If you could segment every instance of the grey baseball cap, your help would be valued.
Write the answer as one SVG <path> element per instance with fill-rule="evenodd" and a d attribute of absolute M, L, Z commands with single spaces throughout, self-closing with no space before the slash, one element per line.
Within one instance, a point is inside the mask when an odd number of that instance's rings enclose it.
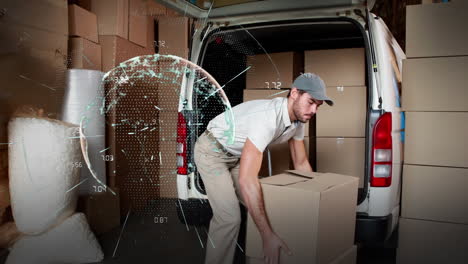
<path fill-rule="evenodd" d="M 297 77 L 291 86 L 301 90 L 305 91 L 315 99 L 325 101 L 328 105 L 333 106 L 333 101 L 326 94 L 326 87 L 324 81 L 317 75 L 313 73 L 305 73 Z"/>

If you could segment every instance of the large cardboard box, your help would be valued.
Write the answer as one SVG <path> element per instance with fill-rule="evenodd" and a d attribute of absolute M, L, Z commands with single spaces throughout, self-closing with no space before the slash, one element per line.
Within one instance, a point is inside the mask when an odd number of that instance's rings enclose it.
<path fill-rule="evenodd" d="M 98 23 L 98 35 L 116 35 L 124 39 L 129 39 L 129 0 L 92 0 L 91 5 L 91 11 L 97 15 Z"/>
<path fill-rule="evenodd" d="M 246 89 L 268 89 L 291 88 L 292 84 L 296 77 L 298 77 L 302 71 L 303 67 L 303 58 L 302 54 L 295 52 L 283 52 L 279 53 L 262 54 L 251 56 L 247 56 L 247 66 L 251 67 L 246 74 Z"/>
<path fill-rule="evenodd" d="M 82 37 L 91 41 L 98 43 L 97 19 L 96 15 L 77 5 L 69 5 L 69 35 L 71 36 Z"/>
<path fill-rule="evenodd" d="M 330 262 L 353 245 L 354 239 L 356 212 L 356 205 L 358 182 L 358 178 L 329 173 L 324 174 L 318 173 L 294 171 L 287 171 L 281 174 L 261 179 L 260 182 L 262 187 L 266 211 L 273 229 L 285 242 L 294 254 L 291 256 L 280 254 L 280 263 L 284 264 L 291 263 L 299 263 L 324 264 Z M 262 240 L 255 224 L 249 214 L 247 225 L 246 256 L 256 258 L 263 258 Z"/>
<path fill-rule="evenodd" d="M 320 76 L 324 81 L 327 86 L 365 86 L 365 56 L 363 48 L 351 48 L 349 49 L 312 50 L 304 52 L 305 56 L 305 62 L 304 71 L 314 73 Z"/>
<path fill-rule="evenodd" d="M 87 219 L 92 231 L 98 234 L 102 234 L 107 232 L 115 228 L 120 226 L 120 200 L 119 189 L 113 188 L 115 195 L 109 190 L 104 191 L 101 193 L 97 193 L 92 195 L 84 196 L 79 197 L 78 211 L 82 212 L 86 215 Z"/>
<path fill-rule="evenodd" d="M 129 0 L 129 40 L 143 47 L 147 47 L 148 42 L 147 38 L 147 34 L 148 20 L 146 16 L 147 14 L 147 1 L 141 0 Z"/>
<path fill-rule="evenodd" d="M 100 45 L 83 38 L 73 38 L 75 37 L 69 39 L 69 63 L 68 68 L 79 69 L 101 70 L 102 67 L 101 62 L 101 47 Z"/>
<path fill-rule="evenodd" d="M 316 114 L 316 135 L 319 137 L 365 137 L 366 122 L 366 110 L 367 106 L 366 101 L 366 94 L 367 90 L 365 86 L 355 87 L 339 87 L 333 86 L 331 87 L 327 87 L 327 95 L 334 100 L 335 104 L 331 107 L 325 104 L 319 108 Z"/>
<path fill-rule="evenodd" d="M 456 224 L 419 220 L 400 218 L 399 223 L 399 237 L 396 262 L 398 264 L 412 264 L 416 263 L 433 264 L 447 263 L 460 264 L 465 264 L 468 259 L 468 225 Z"/>
<path fill-rule="evenodd" d="M 317 172 L 330 172 L 353 176 L 359 178 L 359 187 L 363 187 L 365 171 L 364 172 L 365 158 L 365 138 L 316 138 L 316 144 L 317 148 L 316 152 L 317 166 Z"/>
<path fill-rule="evenodd" d="M 408 58 L 423 57 L 454 56 L 468 55 L 468 32 L 466 29 L 466 11 L 468 8 L 468 1 L 458 1 L 450 3 L 421 5 L 408 5 L 406 11 L 406 54 Z"/>
<path fill-rule="evenodd" d="M 444 167 L 421 166 L 411 165 L 404 165 L 403 171 L 402 198 L 402 209 L 401 216 L 407 218 L 448 222 L 464 224 L 468 224 L 468 169 Z"/>
<path fill-rule="evenodd" d="M 189 44 L 189 19 L 186 17 L 166 17 L 158 19 L 158 28 L 159 54 L 168 55 L 175 55 L 186 59 L 188 58 Z"/>
<path fill-rule="evenodd" d="M 405 111 L 468 111 L 468 95 L 467 88 L 468 78 L 466 73 L 468 72 L 468 56 L 462 56 L 458 57 L 444 57 L 432 58 L 410 59 L 403 60 L 402 106 Z"/>
<path fill-rule="evenodd" d="M 46 30 L 50 33 L 64 35 L 68 35 L 68 12 L 67 1 L 61 1 L 39 0 L 34 1 L 26 0 L 6 0 L 2 2 L 2 8 L 6 11 L 6 15 L 2 16 L 2 23 L 4 26 L 10 23 L 20 24 L 25 27 L 31 27 L 37 30 Z M 6 43 L 7 39 L 2 39 L 2 45 Z M 18 44 L 16 40 L 12 44 Z M 17 34 L 21 34 L 20 30 Z M 23 36 L 27 36 L 25 33 Z"/>
<path fill-rule="evenodd" d="M 137 56 L 152 54 L 149 50 L 142 47 L 118 36 L 99 36 L 99 41 L 101 45 L 102 51 L 102 71 L 106 72 L 112 69 L 120 64 L 120 63 Z"/>
<path fill-rule="evenodd" d="M 406 164 L 423 165 L 458 167 L 468 167 L 468 140 L 465 139 L 468 134 L 468 112 L 406 112 L 406 131 L 404 159 Z"/>

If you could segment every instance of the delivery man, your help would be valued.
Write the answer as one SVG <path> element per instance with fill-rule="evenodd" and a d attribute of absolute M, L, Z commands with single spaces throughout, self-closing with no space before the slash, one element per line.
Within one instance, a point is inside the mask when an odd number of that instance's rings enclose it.
<path fill-rule="evenodd" d="M 264 258 L 266 263 L 277 263 L 281 249 L 290 255 L 291 253 L 287 246 L 275 232 L 270 225 L 265 209 L 262 191 L 258 178 L 258 173 L 261 166 L 263 152 L 271 144 L 288 142 L 295 170 L 313 171 L 306 155 L 304 143 L 304 125 L 316 112 L 318 108 L 324 101 L 332 107 L 333 101 L 327 97 L 325 84 L 319 76 L 311 73 L 306 73 L 301 75 L 294 81 L 287 98 L 281 97 L 268 100 L 254 100 L 240 104 L 232 108 L 234 119 L 234 124 L 229 124 L 230 119 L 225 117 L 226 112 L 219 115 L 209 122 L 207 129 L 198 139 L 195 146 L 195 162 L 204 183 L 213 214 L 210 224 L 209 231 L 210 246 L 207 246 L 205 264 L 233 263 L 234 256 L 241 219 L 239 201 L 246 206 L 260 233 L 263 241 Z M 233 137 L 233 141 L 228 141 L 228 137 Z"/>

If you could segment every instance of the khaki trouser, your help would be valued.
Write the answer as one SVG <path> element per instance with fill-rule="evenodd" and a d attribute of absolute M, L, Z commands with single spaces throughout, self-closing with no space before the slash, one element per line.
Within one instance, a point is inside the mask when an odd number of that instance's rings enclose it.
<path fill-rule="evenodd" d="M 213 211 L 213 218 L 211 219 L 206 247 L 206 251 L 205 264 L 222 264 L 220 263 L 232 264 L 234 257 L 241 220 L 239 201 L 242 201 L 238 180 L 240 163 L 240 156 L 234 156 L 223 149 L 216 140 L 205 132 L 198 139 L 195 146 L 195 163 L 204 183 L 210 205 Z"/>

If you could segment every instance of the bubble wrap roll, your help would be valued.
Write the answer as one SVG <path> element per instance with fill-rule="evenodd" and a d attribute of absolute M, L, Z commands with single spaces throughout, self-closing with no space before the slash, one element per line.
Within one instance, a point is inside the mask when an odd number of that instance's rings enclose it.
<path fill-rule="evenodd" d="M 48 263 L 93 263 L 102 261 L 104 256 L 101 248 L 96 238 L 90 230 L 84 214 L 80 213 L 76 213 L 58 226 L 49 231 L 44 234 L 36 236 L 23 236 L 12 246 L 6 264 L 25 264 Z"/>
<path fill-rule="evenodd" d="M 11 203 L 13 215 L 19 231 L 26 234 L 39 234 L 58 224 L 74 213 L 78 194 L 76 188 L 72 189 L 78 182 L 81 156 L 79 140 L 76 136 L 77 127 L 71 124 L 49 119 L 19 117 L 11 120 L 8 125 L 9 141 L 13 143 L 9 147 L 9 170 Z"/>
<path fill-rule="evenodd" d="M 83 130 L 88 142 L 88 153 L 91 165 L 101 183 L 106 183 L 106 166 L 105 161 L 102 156 L 106 154 L 103 150 L 106 148 L 105 143 L 105 116 L 101 114 L 100 109 L 102 105 L 103 92 L 104 92 L 102 85 L 103 72 L 93 70 L 75 69 L 71 69 L 67 71 L 66 88 L 62 110 L 62 115 L 61 120 L 67 122 L 79 125 L 82 118 L 86 118 L 85 126 Z M 100 186 L 91 174 L 88 168 L 85 166 L 81 168 L 80 179 L 79 194 L 83 195 L 96 193 L 94 186 Z"/>

